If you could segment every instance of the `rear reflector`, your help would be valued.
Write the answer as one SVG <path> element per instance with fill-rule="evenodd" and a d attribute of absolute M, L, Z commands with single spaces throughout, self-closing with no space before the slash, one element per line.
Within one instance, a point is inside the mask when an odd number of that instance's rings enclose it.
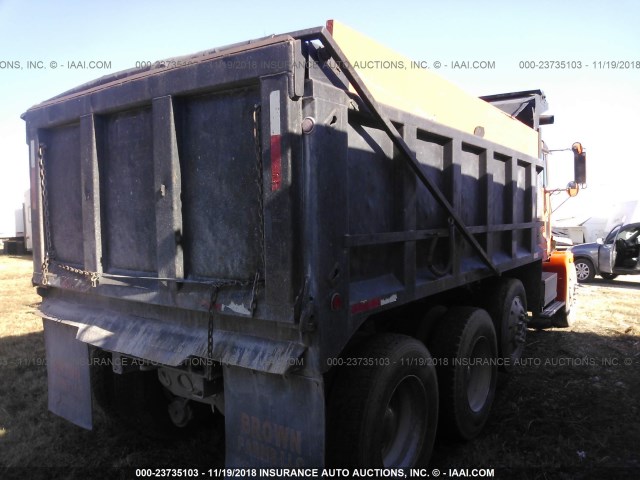
<path fill-rule="evenodd" d="M 276 191 L 280 189 L 282 180 L 281 178 L 282 170 L 281 144 L 280 103 L 280 90 L 275 90 L 270 93 L 270 151 L 271 173 L 271 191 Z"/>

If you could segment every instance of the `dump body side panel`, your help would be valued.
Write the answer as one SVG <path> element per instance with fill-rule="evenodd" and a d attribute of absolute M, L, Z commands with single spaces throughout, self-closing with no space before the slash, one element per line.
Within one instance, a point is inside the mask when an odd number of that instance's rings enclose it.
<path fill-rule="evenodd" d="M 452 223 L 447 212 L 437 204 L 429 191 L 417 179 L 393 144 L 355 97 L 335 103 L 323 103 L 318 99 L 339 98 L 340 82 L 330 75 L 331 86 L 321 70 L 313 70 L 307 85 L 308 102 L 302 115 L 315 118 L 317 122 L 313 130 L 304 137 L 305 164 L 311 167 L 308 217 L 318 219 L 325 228 L 310 231 L 317 264 L 314 279 L 317 317 L 322 319 L 320 364 L 325 363 L 338 354 L 356 329 L 371 315 L 411 302 L 464 286 L 491 276 L 492 272 Z M 426 176 L 440 189 L 499 271 L 522 279 L 526 285 L 538 285 L 539 268 L 523 268 L 542 262 L 538 239 L 541 223 L 536 212 L 537 181 L 543 166 L 540 160 L 485 140 L 385 106 L 385 112 L 414 152 Z M 335 296 L 345 299 L 343 308 L 335 311 Z M 335 146 L 348 143 L 346 156 Z M 336 198 L 344 205 L 344 210 L 336 209 Z M 342 245 L 335 240 L 342 230 Z M 537 287 L 530 292 L 535 298 Z"/>

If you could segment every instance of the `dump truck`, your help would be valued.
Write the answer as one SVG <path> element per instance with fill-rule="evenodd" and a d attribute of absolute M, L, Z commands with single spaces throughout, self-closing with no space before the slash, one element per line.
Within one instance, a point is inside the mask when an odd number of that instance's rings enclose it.
<path fill-rule="evenodd" d="M 157 428 L 179 429 L 199 420 L 202 407 L 224 418 L 226 467 L 410 467 L 428 464 L 437 433 L 468 440 L 480 433 L 491 411 L 498 371 L 517 368 L 531 320 L 568 318 L 574 273 L 570 253 L 551 255 L 544 183 L 546 163 L 538 127 L 550 121 L 542 113 L 547 101 L 539 90 L 476 98 L 343 25 L 332 20 L 324 26 L 236 44 L 111 74 L 34 106 L 24 114 L 30 155 L 34 265 L 33 282 L 40 296 L 47 357 L 49 410 L 82 427 L 92 429 L 94 402 L 115 418 L 152 433 Z M 507 111 L 519 101 L 520 112 Z"/>

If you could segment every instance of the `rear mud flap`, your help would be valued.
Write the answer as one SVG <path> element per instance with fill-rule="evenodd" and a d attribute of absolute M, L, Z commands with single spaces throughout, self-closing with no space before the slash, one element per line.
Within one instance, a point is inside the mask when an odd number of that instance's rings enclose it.
<path fill-rule="evenodd" d="M 92 404 L 88 345 L 76 339 L 77 328 L 63 323 L 43 318 L 46 353 L 48 385 L 48 407 L 50 411 L 81 427 L 92 430 Z"/>
<path fill-rule="evenodd" d="M 274 467 L 291 468 L 320 467 L 324 465 L 324 444 L 325 434 L 324 395 L 322 378 L 310 378 L 294 375 L 284 376 L 262 373 L 238 367 L 226 366 L 224 372 L 226 442 L 226 468 L 247 468 Z"/>

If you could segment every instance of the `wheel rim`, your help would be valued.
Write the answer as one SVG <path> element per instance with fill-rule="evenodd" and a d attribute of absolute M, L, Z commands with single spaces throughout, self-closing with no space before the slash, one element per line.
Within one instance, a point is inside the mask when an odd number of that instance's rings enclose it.
<path fill-rule="evenodd" d="M 585 280 L 589 277 L 590 273 L 590 268 L 588 264 L 581 262 L 576 262 L 575 265 L 578 280 Z"/>
<path fill-rule="evenodd" d="M 509 321 L 508 325 L 509 331 L 509 354 L 511 359 L 520 358 L 523 349 L 526 341 L 527 323 L 526 319 L 527 315 L 523 302 L 520 296 L 515 296 L 512 301 L 509 314 Z"/>
<path fill-rule="evenodd" d="M 479 337 L 475 343 L 466 370 L 467 399 L 470 409 L 474 412 L 479 412 L 484 408 L 490 391 L 493 372 L 491 363 L 492 353 L 489 341 L 486 337 Z"/>
<path fill-rule="evenodd" d="M 382 438 L 382 458 L 384 467 L 409 467 L 414 466 L 421 452 L 423 440 L 427 431 L 427 414 L 429 406 L 427 394 L 421 381 L 415 376 L 407 376 L 397 385 L 386 407 L 383 419 Z"/>

